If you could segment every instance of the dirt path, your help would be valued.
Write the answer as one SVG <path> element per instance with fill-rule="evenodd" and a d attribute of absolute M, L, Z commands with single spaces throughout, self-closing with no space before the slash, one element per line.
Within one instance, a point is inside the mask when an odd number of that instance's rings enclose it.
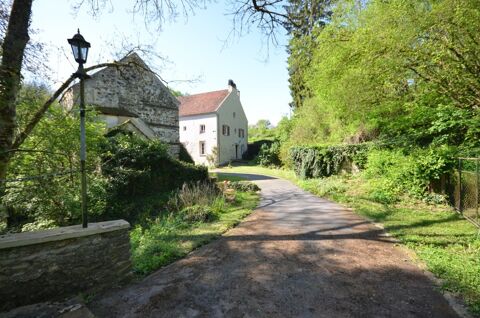
<path fill-rule="evenodd" d="M 187 257 L 164 268 L 147 277 L 143 281 L 120 290 L 113 291 L 95 300 L 89 307 L 99 317 L 448 317 L 458 317 L 423 272 L 412 262 L 407 254 L 368 222 L 338 205 L 306 193 L 287 181 L 266 177 L 249 175 L 262 189 L 262 200 L 259 208 L 240 225 L 227 233 L 220 239 L 197 250 Z"/>

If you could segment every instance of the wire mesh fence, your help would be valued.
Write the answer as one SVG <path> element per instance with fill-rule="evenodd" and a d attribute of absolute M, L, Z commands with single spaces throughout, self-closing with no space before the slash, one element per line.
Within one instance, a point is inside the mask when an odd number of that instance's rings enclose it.
<path fill-rule="evenodd" d="M 480 214 L 479 210 L 480 186 L 480 158 L 458 158 L 457 168 L 451 173 L 442 177 L 440 181 L 433 185 L 435 191 L 439 192 L 446 195 L 448 201 L 456 210 L 460 214 L 478 227 L 480 227 Z"/>

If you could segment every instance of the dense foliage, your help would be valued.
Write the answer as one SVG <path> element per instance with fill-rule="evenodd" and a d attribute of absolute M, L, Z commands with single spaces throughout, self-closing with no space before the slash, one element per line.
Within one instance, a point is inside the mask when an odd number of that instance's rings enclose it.
<path fill-rule="evenodd" d="M 247 160 L 251 160 L 255 159 L 258 155 L 262 146 L 265 145 L 268 147 L 274 142 L 271 140 L 265 140 L 261 139 L 263 140 L 257 140 L 248 144 L 248 146 L 247 150 L 243 155 L 243 159 Z"/>
<path fill-rule="evenodd" d="M 480 47 L 480 0 L 417 0 L 366 1 L 339 0 L 315 12 L 319 23 L 309 23 L 309 29 L 292 31 L 289 47 L 289 61 L 291 89 L 294 100 L 294 117 L 283 120 L 279 157 L 284 165 L 293 169 L 300 178 L 317 178 L 337 174 L 352 167 L 366 170 L 365 176 L 380 201 L 394 201 L 404 194 L 431 199 L 427 192 L 428 184 L 453 168 L 452 159 L 460 154 L 477 157 L 480 153 L 480 57 L 477 53 Z M 277 127 L 271 130 L 278 136 Z"/>
<path fill-rule="evenodd" d="M 278 122 L 276 126 L 271 125 L 265 120 L 260 120 L 252 131 L 252 126 L 249 127 L 249 142 L 247 151 L 244 155 L 244 159 L 249 160 L 257 159 L 256 160 L 260 165 L 268 166 L 273 165 L 278 166 L 289 163 L 288 153 L 288 149 L 290 145 L 289 140 L 292 128 L 292 120 L 285 116 Z M 268 123 L 268 125 L 264 125 L 261 123 Z M 252 134 L 254 142 L 251 138 Z M 261 129 L 258 127 L 264 127 Z"/>
<path fill-rule="evenodd" d="M 66 224 L 78 223 L 81 219 L 80 210 L 80 187 L 78 150 L 79 146 L 79 119 L 76 114 L 67 114 L 56 104 L 47 113 L 21 148 L 15 152 L 9 166 L 6 185 L 6 194 L 2 201 L 6 213 L 0 216 L 0 221 L 4 221 L 8 228 L 19 230 L 25 224 L 25 230 Z M 101 214 L 105 207 L 104 192 L 105 181 L 95 168 L 100 164 L 100 146 L 105 140 L 104 134 L 105 130 L 104 124 L 93 120 L 95 113 L 89 111 L 86 128 L 87 133 L 88 155 L 87 168 L 89 182 L 89 210 L 92 215 Z M 19 125 L 23 125 L 33 110 L 37 108 L 48 96 L 48 92 L 43 88 L 27 85 L 20 91 L 17 108 Z"/>
<path fill-rule="evenodd" d="M 337 0 L 329 8 L 331 12 L 308 30 L 291 34 L 289 53 L 290 86 L 293 99 L 294 115 L 286 121 L 285 138 L 281 141 L 280 157 L 284 165 L 293 169 L 300 180 L 293 178 L 303 188 L 321 196 L 328 197 L 354 207 L 357 212 L 384 224 L 387 231 L 395 235 L 416 251 L 434 273 L 445 280 L 444 288 L 461 294 L 468 303 L 472 312 L 479 314 L 479 288 L 478 238 L 473 234 L 476 230 L 443 205 L 420 208 L 424 203 L 447 203 L 445 195 L 432 192 L 432 182 L 436 182 L 454 169 L 454 158 L 460 155 L 475 157 L 480 155 L 480 0 L 371 0 L 367 1 Z M 353 176 L 340 174 L 355 165 L 361 172 Z M 436 208 L 445 210 L 432 212 Z"/>
<path fill-rule="evenodd" d="M 166 146 L 158 141 L 148 141 L 130 134 L 118 133 L 110 137 L 105 136 L 106 129 L 104 124 L 95 119 L 96 113 L 89 110 L 87 121 L 87 136 L 88 212 L 90 221 L 124 218 L 131 222 L 139 222 L 158 213 L 168 200 L 171 192 L 181 187 L 184 183 L 208 179 L 207 169 L 176 160 L 168 156 Z M 80 179 L 79 174 L 79 118 L 75 112 L 66 113 L 57 105 L 50 109 L 20 149 L 16 151 L 10 164 L 6 185 L 7 190 L 2 203 L 5 208 L 0 216 L 0 231 L 22 231 L 81 223 Z M 49 95 L 44 88 L 26 85 L 22 90 L 18 102 L 18 119 L 20 126 L 32 110 L 36 109 Z"/>
<path fill-rule="evenodd" d="M 265 143 L 260 147 L 260 150 L 256 158 L 256 162 L 261 165 L 264 166 L 281 166 L 280 153 L 280 144 L 277 140 L 271 144 L 270 145 Z"/>
<path fill-rule="evenodd" d="M 131 222 L 146 218 L 156 213 L 169 197 L 170 192 L 180 188 L 187 182 L 205 181 L 209 178 L 206 167 L 198 166 L 173 159 L 168 155 L 166 145 L 157 140 L 145 140 L 132 134 L 117 134 L 105 143 L 102 156 L 103 162 L 102 168 L 103 174 L 108 179 L 105 216 L 112 218 L 123 218 Z"/>
<path fill-rule="evenodd" d="M 257 123 L 253 125 L 249 125 L 248 130 L 248 136 L 249 142 L 255 142 L 261 140 L 273 140 L 275 136 L 273 131 L 272 128 L 273 127 L 269 120 L 262 119 L 257 121 Z"/>
<path fill-rule="evenodd" d="M 350 173 L 354 169 L 364 168 L 367 154 L 374 145 L 370 144 L 360 144 L 358 145 L 319 146 L 299 146 L 290 148 L 290 153 L 293 169 L 298 177 L 302 179 L 327 177 L 339 173 L 343 170 Z"/>
<path fill-rule="evenodd" d="M 467 148 L 478 147 L 480 142 L 480 83 L 478 79 L 480 60 L 478 53 L 480 38 L 480 4 L 478 0 L 405 1 L 401 0 L 357 2 L 345 0 L 333 5 L 333 14 L 326 25 L 314 27 L 308 40 L 292 37 L 291 58 L 311 61 L 306 65 L 295 65 L 304 76 L 303 84 L 309 96 L 296 108 L 292 138 L 296 143 L 359 142 L 380 138 L 401 139 L 423 146 L 431 144 L 463 146 Z"/>
<path fill-rule="evenodd" d="M 365 171 L 363 175 L 369 185 L 369 194 L 373 200 L 383 203 L 391 203 L 400 200 L 405 194 L 411 197 L 422 198 L 430 202 L 439 203 L 445 203 L 443 197 L 432 193 L 428 193 L 429 187 L 432 181 L 439 180 L 441 176 L 450 171 L 456 162 L 452 159 L 451 149 L 442 147 L 443 148 L 415 149 L 412 153 L 407 153 L 403 150 L 398 149 L 392 150 L 373 150 L 369 152 L 367 164 Z"/>

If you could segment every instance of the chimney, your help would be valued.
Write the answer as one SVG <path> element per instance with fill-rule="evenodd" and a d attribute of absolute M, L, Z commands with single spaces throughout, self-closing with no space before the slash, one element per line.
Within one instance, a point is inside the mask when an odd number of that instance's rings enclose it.
<path fill-rule="evenodd" d="M 235 89 L 237 89 L 236 85 L 232 79 L 229 79 L 228 82 L 229 90 L 231 91 L 233 89 L 237 90 Z"/>
<path fill-rule="evenodd" d="M 240 92 L 237 88 L 236 84 L 235 83 L 232 79 L 229 79 L 228 81 L 229 91 L 235 90 L 237 92 L 237 96 L 240 96 Z"/>

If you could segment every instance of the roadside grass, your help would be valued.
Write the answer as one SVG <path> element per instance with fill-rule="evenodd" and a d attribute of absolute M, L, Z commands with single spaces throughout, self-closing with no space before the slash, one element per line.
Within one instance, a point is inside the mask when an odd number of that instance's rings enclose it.
<path fill-rule="evenodd" d="M 223 167 L 216 171 L 221 172 L 227 173 L 229 172 L 233 173 L 260 174 L 289 180 L 296 183 L 297 178 L 292 170 L 283 169 L 279 168 L 268 168 L 251 164 L 247 164 L 243 165 L 228 167 Z"/>
<path fill-rule="evenodd" d="M 473 315 L 480 317 L 480 236 L 479 229 L 455 213 L 450 207 L 442 205 L 430 205 L 418 200 L 405 197 L 395 204 L 385 204 L 379 203 L 368 195 L 370 186 L 360 175 L 352 176 L 333 176 L 328 178 L 318 179 L 300 180 L 295 177 L 292 171 L 249 166 L 221 170 L 226 172 L 262 174 L 289 179 L 305 190 L 319 196 L 327 198 L 352 208 L 359 214 L 375 222 L 382 223 L 386 231 L 415 252 L 420 261 L 435 275 L 442 280 L 442 289 L 463 297 Z"/>
<path fill-rule="evenodd" d="M 188 222 L 183 219 L 180 214 L 172 214 L 161 216 L 154 220 L 150 221 L 147 226 L 138 226 L 133 229 L 130 234 L 132 249 L 132 259 L 135 272 L 144 275 L 149 273 L 161 267 L 169 264 L 183 257 L 193 250 L 203 245 L 208 243 L 239 223 L 245 217 L 250 214 L 257 205 L 259 198 L 258 194 L 251 192 L 237 192 L 235 201 L 231 203 L 226 202 L 221 206 L 216 208 L 217 211 L 213 220 L 206 222 Z"/>
<path fill-rule="evenodd" d="M 241 181 L 246 180 L 243 178 L 238 176 L 222 174 L 223 173 L 211 172 L 209 174 L 210 178 L 215 178 L 218 182 L 225 181 L 230 181 L 234 182 L 237 181 Z"/>

